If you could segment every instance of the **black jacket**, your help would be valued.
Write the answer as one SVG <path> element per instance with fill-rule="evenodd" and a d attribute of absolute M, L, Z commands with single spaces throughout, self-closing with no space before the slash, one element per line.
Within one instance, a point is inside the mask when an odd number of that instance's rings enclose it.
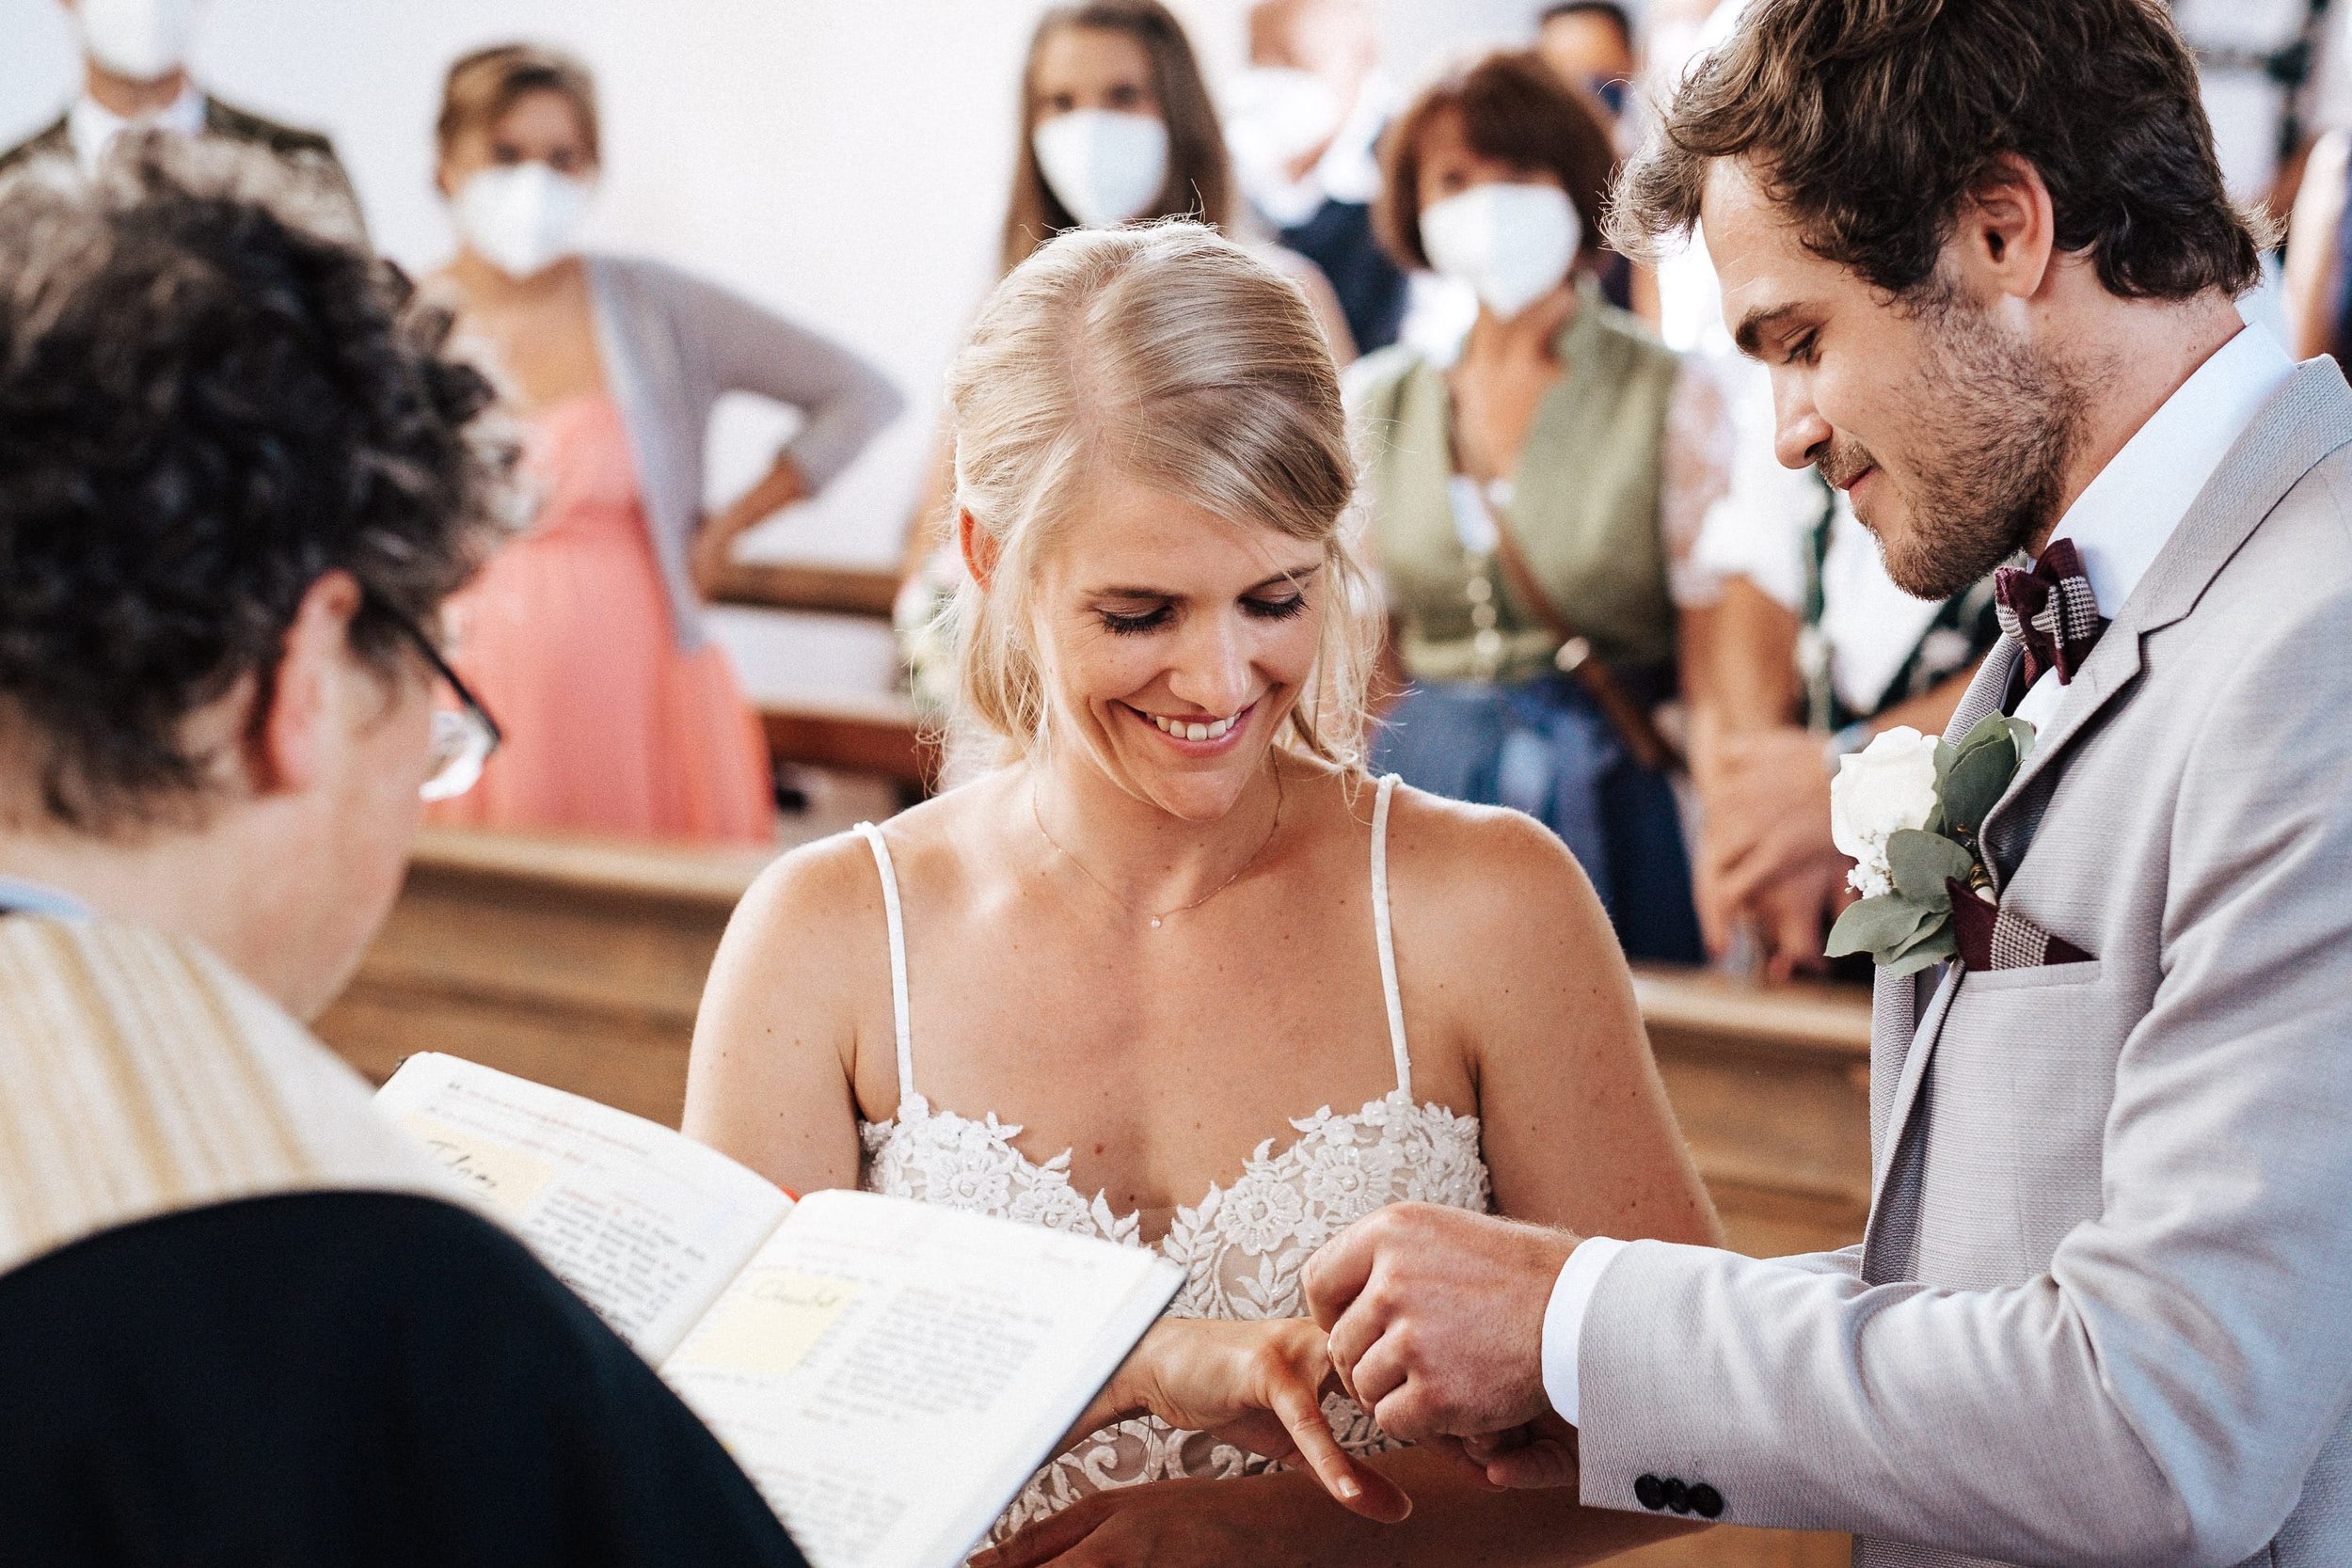
<path fill-rule="evenodd" d="M 505 1232 L 463 1209 L 414 1195 L 313 1192 L 241 1200 L 137 1222 L 59 1248 L 0 1277 L 0 1562 L 15 1568 L 805 1568 L 783 1528 L 732 1459 L 644 1363 Z"/>

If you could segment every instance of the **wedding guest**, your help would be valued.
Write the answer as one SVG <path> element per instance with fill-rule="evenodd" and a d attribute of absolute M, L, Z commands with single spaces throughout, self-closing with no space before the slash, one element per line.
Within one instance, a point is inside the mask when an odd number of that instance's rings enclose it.
<path fill-rule="evenodd" d="M 1379 243 L 1371 214 L 1380 184 L 1376 148 L 1392 105 L 1379 73 L 1377 19 L 1368 0 L 1259 0 L 1248 17 L 1248 64 L 1228 92 L 1228 133 L 1241 182 L 1254 211 L 1273 228 L 1283 245 L 1311 260 L 1331 282 L 1356 346 L 1366 354 L 1395 341 L 1407 311 L 1409 280 Z"/>
<path fill-rule="evenodd" d="M 148 138 L 120 145 L 82 189 L 29 179 L 0 185 L 0 1333 L 15 1350 L 0 1358 L 0 1556 L 50 1568 L 159 1568 L 196 1561 L 798 1564 L 784 1530 L 722 1449 L 635 1355 L 506 1233 L 455 1202 L 455 1190 L 301 1023 L 337 992 L 394 898 L 424 795 L 461 787 L 497 732 L 447 676 L 433 640 L 442 605 L 494 541 L 503 462 L 479 418 L 490 390 L 440 346 L 444 328 L 389 267 L 310 230 L 268 159 Z"/>
<path fill-rule="evenodd" d="M 575 236 L 601 163 L 601 126 L 592 78 L 576 59 L 532 44 L 507 44 L 469 54 L 449 70 L 437 128 L 438 181 L 462 241 L 457 257 L 430 284 L 456 308 L 459 333 L 482 347 L 528 428 L 526 468 L 540 492 L 540 518 L 453 607 L 457 664 L 516 732 L 475 791 L 436 813 L 445 822 L 765 844 L 774 835 L 773 788 L 763 734 L 722 648 L 706 639 L 700 611 L 739 534 L 783 507 L 818 493 L 899 410 L 900 398 L 878 371 L 849 351 L 727 291 L 653 261 L 579 251 Z M 703 513 L 703 454 L 713 404 L 727 390 L 752 391 L 801 410 L 804 421 L 761 479 L 716 515 Z"/>
<path fill-rule="evenodd" d="M 1716 1227 L 1651 1066 L 1627 974 L 1591 888 L 1554 838 L 1523 816 L 1443 800 L 1364 771 L 1373 600 L 1349 522 L 1354 466 L 1329 351 L 1297 292 L 1263 262 L 1197 223 L 1065 234 L 1036 252 L 999 287 L 948 375 L 959 541 L 970 577 L 956 604 L 958 720 L 988 746 L 994 769 L 897 818 L 791 852 L 745 898 L 722 946 L 696 1028 L 684 1128 L 794 1191 L 855 1185 L 1156 1249 L 1187 1270 L 1179 1316 L 1261 1319 L 1302 1311 L 1300 1274 L 1314 1248 L 1354 1218 L 1399 1199 L 1702 1241 Z M 1454 1563 L 1527 1552 L 1563 1528 L 1559 1498 L 1490 1506 L 1446 1457 L 1392 1447 L 1358 1409 L 1332 1404 L 1339 1435 L 1414 1497 L 1411 1519 L 1381 1530 L 1328 1509 L 1307 1478 L 1267 1472 L 1220 1442 L 1145 1419 L 1089 1433 L 1036 1477 L 998 1528 L 1028 1558 L 1081 1533 L 1109 1560 Z"/>
<path fill-rule="evenodd" d="M 1225 136 L 1189 39 L 1161 0 L 1087 0 L 1049 9 L 1034 29 L 1023 76 L 1020 126 L 1011 195 L 1003 230 L 1001 262 L 1008 273 L 1051 236 L 1061 231 L 1191 217 L 1231 232 L 1239 215 Z M 1333 352 L 1343 361 L 1353 359 L 1357 347 L 1329 281 L 1312 262 L 1281 245 L 1261 245 L 1262 257 L 1303 289 Z"/>
<path fill-rule="evenodd" d="M 1614 158 L 1590 100 L 1561 84 L 1533 53 L 1503 51 L 1440 76 L 1400 118 L 1385 143 L 1384 227 L 1399 261 L 1437 271 L 1476 291 L 1479 312 L 1453 362 L 1403 344 L 1365 359 L 1350 381 L 1373 527 L 1406 689 L 1379 736 L 1378 765 L 1439 796 L 1518 807 L 1554 829 L 1590 876 L 1628 953 L 1636 958 L 1697 961 L 1703 951 L 1659 707 L 1676 695 L 1677 657 L 1696 653 L 1712 588 L 1688 567 L 1701 522 L 1723 485 L 1723 408 L 1711 384 L 1598 295 L 1591 277 L 1603 253 L 1598 223 Z"/>
<path fill-rule="evenodd" d="M 731 1460 L 636 1355 L 502 1230 L 485 1222 L 302 1024 L 338 992 L 396 895 L 421 802 L 467 788 L 501 734 L 435 646 L 442 605 L 499 536 L 507 456 L 480 420 L 491 389 L 443 348 L 446 319 L 418 308 L 397 272 L 310 230 L 282 172 L 253 157 L 198 159 L 149 140 L 100 168 L 94 192 L 0 182 L 0 1334 L 40 1352 L 0 1357 L 0 1533 L 9 1559 L 56 1568 L 162 1568 L 201 1562 L 799 1565 L 784 1529 Z M 1092 1406 L 1191 1421 L 1296 1464 L 1368 1517 L 1395 1517 L 1404 1500 L 1338 1449 L 1315 1401 L 1329 1363 L 1312 1325 L 1161 1323 Z"/>
<path fill-rule="evenodd" d="M 1638 68 L 1634 28 L 1627 9 L 1615 0 L 1564 0 L 1547 7 L 1538 16 L 1536 51 L 1563 81 L 1593 92 L 1617 119 L 1626 114 Z"/>
<path fill-rule="evenodd" d="M 1830 833 L 1829 784 L 1843 757 L 1861 752 L 1875 736 L 1903 726 L 1930 734 L 1942 732 L 1999 629 L 1991 579 L 1982 578 L 1942 599 L 1919 599 L 1898 587 L 1847 498 L 1812 472 L 1782 469 L 1763 453 L 1777 483 L 1742 483 L 1750 465 L 1738 462 L 1732 490 L 1711 510 L 1698 546 L 1698 560 L 1724 584 L 1710 640 L 1714 670 L 1692 704 L 1691 760 L 1699 810 L 1694 893 L 1710 956 L 1721 958 L 1743 942 L 1773 979 L 1829 970 L 1823 945 L 1831 923 L 1850 900 L 1849 862 Z M 1865 980 L 1868 971 L 1850 960 L 1839 973 Z"/>
<path fill-rule="evenodd" d="M 2189 54 L 2162 10 L 2138 0 L 1760 0 L 1685 85 L 1615 208 L 1633 243 L 1706 228 L 1723 273 L 1726 322 L 1773 378 L 1783 462 L 1819 467 L 1878 536 L 1896 581 L 1932 599 L 1995 571 L 2005 631 L 1955 713 L 1944 768 L 1918 737 L 1882 737 L 1838 802 L 1874 907 L 1848 934 L 1880 962 L 1870 1070 L 1875 1200 L 1859 1246 L 1777 1261 L 1648 1241 L 1624 1245 L 1422 1206 L 1375 1216 L 1317 1256 L 1307 1287 L 1338 1360 L 1385 1425 L 1467 1437 L 1491 1480 L 1571 1485 L 1599 1508 L 1855 1533 L 1858 1564 L 2337 1564 L 2352 1559 L 2352 1231 L 2351 909 L 2352 766 L 2352 391 L 2331 360 L 2296 364 L 2236 307 L 2259 266 L 2259 236 L 2228 195 Z M 1504 1448 L 1490 1435 L 1534 1420 L 1541 1441 Z"/>
<path fill-rule="evenodd" d="M 2301 357 L 2332 354 L 2341 365 L 2352 362 L 2352 290 L 2347 289 L 2345 222 L 2352 186 L 2352 133 L 2338 131 L 2323 135 L 2312 149 L 2293 208 L 2286 246 L 2283 294 L 2290 347 Z"/>
<path fill-rule="evenodd" d="M 148 130 L 185 136 L 208 135 L 268 152 L 318 185 L 354 234 L 363 230 L 357 198 L 326 136 L 280 124 L 226 103 L 199 87 L 186 67 L 204 0 L 59 0 L 72 21 L 82 54 L 82 89 L 65 112 L 38 134 L 0 152 L 0 176 L 36 160 L 69 162 L 85 176 L 92 175 L 111 144 L 127 130 Z"/>

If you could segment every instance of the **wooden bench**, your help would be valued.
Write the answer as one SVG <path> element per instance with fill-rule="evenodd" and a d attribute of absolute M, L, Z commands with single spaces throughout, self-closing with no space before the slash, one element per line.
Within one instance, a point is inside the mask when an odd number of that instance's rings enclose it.
<path fill-rule="evenodd" d="M 318 1023 L 320 1036 L 376 1082 L 416 1050 L 447 1051 L 675 1125 L 680 1116 L 692 1021 L 709 962 L 728 916 L 768 855 L 437 830 L 421 839 L 405 892 L 347 993 Z M 1838 1247 L 1859 1239 L 1868 1201 L 1867 993 L 1828 986 L 1756 989 L 1699 973 L 1643 969 L 1636 989 L 1669 1097 L 1736 1248 L 1758 1256 Z M 1824 1568 L 1846 1560 L 1842 1537 L 1723 1529 L 1628 1556 L 1640 1568 Z"/>
<path fill-rule="evenodd" d="M 865 616 L 889 621 L 901 582 L 898 572 L 891 568 L 833 565 L 804 562 L 759 562 L 730 560 L 712 596 L 721 602 L 770 609 Z"/>
<path fill-rule="evenodd" d="M 927 726 L 910 698 L 901 693 L 814 693 L 787 700 L 771 699 L 760 704 L 760 715 L 771 756 L 778 761 L 882 776 L 899 783 L 919 798 L 936 784 L 942 756 L 937 735 Z"/>

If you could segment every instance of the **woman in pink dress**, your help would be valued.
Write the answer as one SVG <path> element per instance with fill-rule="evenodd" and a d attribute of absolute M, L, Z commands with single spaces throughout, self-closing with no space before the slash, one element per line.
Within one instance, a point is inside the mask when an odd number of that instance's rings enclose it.
<path fill-rule="evenodd" d="M 774 836 L 772 786 L 762 730 L 721 649 L 704 637 L 700 604 L 738 533 L 831 480 L 898 409 L 897 392 L 857 356 L 734 295 L 656 262 L 572 251 L 569 241 L 599 165 L 598 119 L 591 77 L 575 60 L 531 45 L 477 51 L 451 68 L 438 125 L 439 176 L 463 247 L 434 281 L 500 372 L 525 427 L 525 470 L 536 489 L 536 517 L 450 610 L 457 666 L 502 722 L 508 739 L 471 793 L 435 809 L 440 822 L 763 845 Z M 723 391 L 753 390 L 800 409 L 803 426 L 760 482 L 718 515 L 702 515 L 702 455 L 711 406 Z"/>

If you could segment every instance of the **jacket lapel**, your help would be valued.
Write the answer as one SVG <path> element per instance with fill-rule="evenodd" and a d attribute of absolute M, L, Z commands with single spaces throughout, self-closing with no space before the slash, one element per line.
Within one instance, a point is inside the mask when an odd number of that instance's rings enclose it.
<path fill-rule="evenodd" d="M 2011 852 L 1987 858 L 2013 865 L 2025 851 L 2012 824 L 2019 803 L 2105 708 L 2133 684 L 2142 668 L 2141 638 L 2186 616 L 2211 582 L 2267 514 L 2321 461 L 2352 440 L 2352 391 L 2331 359 L 2309 361 L 2264 409 L 2217 470 L 2094 651 L 1981 832 L 1986 846 L 2005 845 Z M 1917 1195 L 1888 1190 L 1902 1168 L 1898 1160 L 1937 1042 L 1962 982 L 1958 969 L 1947 972 L 1915 1029 L 1908 1025 L 1917 992 L 1911 981 L 1878 980 L 1873 1042 L 1874 1198 L 1867 1250 L 1888 1245 L 1887 1225 L 1907 1225 Z M 1946 734 L 1955 738 L 2001 705 L 2020 654 L 2016 643 L 2003 637 L 1980 667 Z M 1876 1078 L 1893 1069 L 1897 1074 L 1886 1112 L 1879 1117 Z M 2001 863 L 1989 865 L 1997 884 L 2004 878 Z M 1899 1034 L 1892 1042 L 1877 1037 L 1890 1027 Z"/>

